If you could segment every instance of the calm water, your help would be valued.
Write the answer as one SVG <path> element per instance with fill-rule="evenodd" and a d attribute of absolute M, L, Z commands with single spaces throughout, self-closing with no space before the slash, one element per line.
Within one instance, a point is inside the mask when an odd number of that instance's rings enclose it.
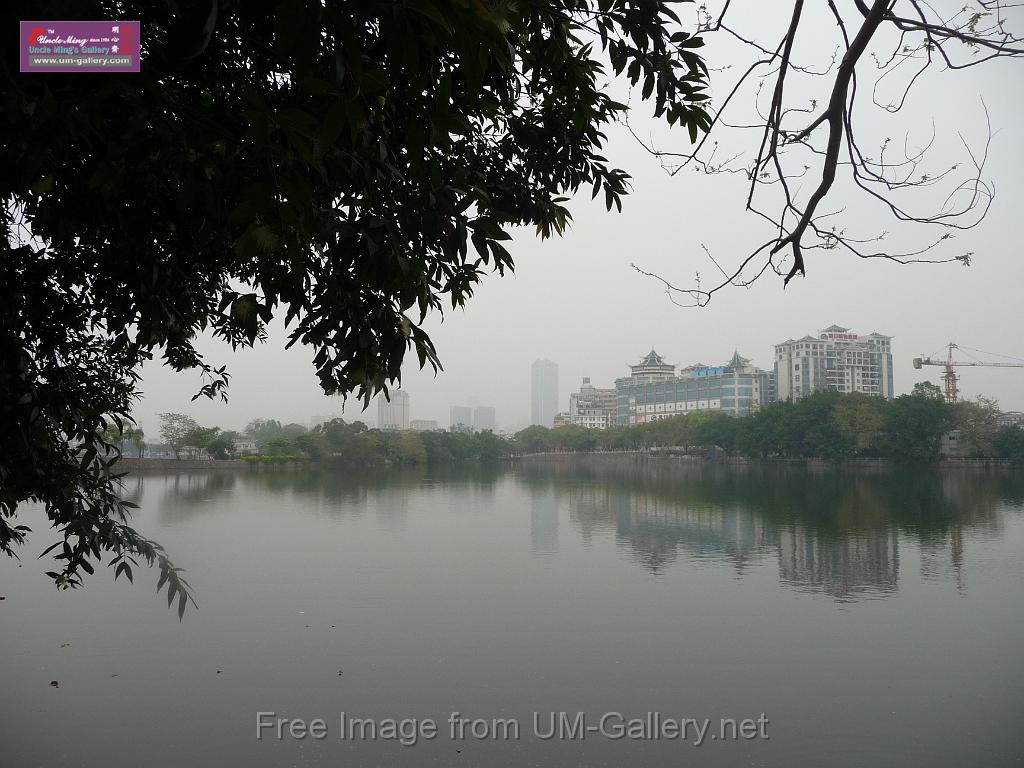
<path fill-rule="evenodd" d="M 660 472 L 560 470 L 434 474 L 209 474 L 133 477 L 127 493 L 142 506 L 137 525 L 169 549 L 195 586 L 200 607 L 181 623 L 155 591 L 155 573 L 138 573 L 134 587 L 102 572 L 77 594 L 54 592 L 34 556 L 51 542 L 42 527 L 21 562 L 0 565 L 0 766 L 682 766 L 1009 766 L 1024 762 L 1024 477 L 917 473 L 875 475 L 706 469 Z M 544 733 L 550 713 L 563 711 L 596 726 L 603 715 L 711 719 L 708 734 L 720 732 L 719 718 L 767 718 L 767 740 L 633 739 L 613 740 L 615 717 L 584 737 L 542 740 L 534 732 L 534 712 Z M 438 736 L 407 747 L 394 740 L 339 739 L 339 712 L 353 717 L 434 719 Z M 255 739 L 258 711 L 327 722 L 325 739 Z M 451 738 L 449 716 L 456 711 L 466 718 L 517 720 L 520 739 Z"/>

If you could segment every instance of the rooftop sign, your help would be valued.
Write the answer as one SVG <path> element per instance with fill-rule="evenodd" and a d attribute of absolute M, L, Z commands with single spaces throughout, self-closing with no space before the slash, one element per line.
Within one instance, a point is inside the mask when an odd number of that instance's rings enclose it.
<path fill-rule="evenodd" d="M 857 341 L 859 338 L 857 334 L 849 333 L 827 332 L 822 332 L 820 336 L 821 339 L 832 340 L 853 341 Z"/>

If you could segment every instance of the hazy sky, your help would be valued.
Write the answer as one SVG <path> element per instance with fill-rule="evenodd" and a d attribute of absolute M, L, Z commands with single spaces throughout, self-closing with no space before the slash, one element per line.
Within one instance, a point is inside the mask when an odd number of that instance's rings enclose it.
<path fill-rule="evenodd" d="M 427 320 L 445 369 L 436 376 L 416 369 L 415 354 L 404 372 L 403 387 L 411 396 L 411 419 L 435 419 L 447 427 L 449 405 L 495 405 L 500 428 L 519 428 L 529 421 L 530 363 L 544 357 L 559 364 L 560 409 L 567 409 L 569 393 L 588 375 L 597 386 L 609 386 L 652 347 L 676 365 L 725 362 L 735 349 L 767 369 L 773 365 L 773 344 L 835 324 L 893 335 L 895 389 L 898 395 L 924 379 L 939 383 L 940 368 L 912 369 L 912 357 L 939 352 L 951 340 L 972 348 L 1024 358 L 1024 268 L 1018 231 L 1024 198 L 1024 108 L 1019 97 L 1024 85 L 1024 61 L 997 62 L 959 72 L 930 71 L 914 90 L 903 112 L 889 117 L 869 104 L 872 61 L 861 61 L 858 131 L 867 154 L 886 135 L 897 145 L 919 146 L 930 138 L 933 119 L 937 138 L 926 165 L 931 172 L 966 158 L 957 132 L 974 148 L 983 147 L 986 131 L 980 98 L 987 104 L 994 131 L 985 177 L 994 183 L 997 196 L 986 220 L 978 228 L 958 234 L 947 253 L 975 252 L 973 265 L 899 265 L 879 260 L 863 261 L 842 251 L 810 252 L 806 275 L 783 290 L 781 279 L 769 273 L 750 289 L 731 288 L 719 293 L 705 309 L 683 309 L 671 303 L 656 282 L 633 271 L 631 261 L 687 287 L 698 270 L 709 279 L 716 270 L 700 248 L 703 242 L 723 265 L 735 262 L 767 237 L 758 219 L 743 210 L 747 186 L 741 174 L 708 175 L 686 171 L 672 178 L 620 126 L 609 131 L 608 157 L 635 177 L 622 213 L 608 213 L 584 192 L 571 205 L 575 223 L 563 238 L 542 242 L 529 230 L 517 232 L 510 249 L 517 262 L 514 275 L 486 277 L 466 309 Z M 257 416 L 309 424 L 311 419 L 342 415 L 342 400 L 324 396 L 316 384 L 310 348 L 284 350 L 285 333 L 275 324 L 267 344 L 236 354 L 223 344 L 204 339 L 199 346 L 211 362 L 226 362 L 232 375 L 229 404 L 190 400 L 199 379 L 152 364 L 146 367 L 138 418 L 153 440 L 158 433 L 158 411 L 189 412 L 203 424 L 238 429 Z M 890 232 L 885 242 L 925 243 L 942 230 L 912 228 L 884 218 L 882 211 L 838 184 L 826 208 L 847 208 L 841 220 L 854 233 Z M 965 396 L 996 397 L 1005 409 L 1024 410 L 1024 369 L 963 368 L 960 386 Z M 796 55 L 827 62 L 835 45 L 835 24 L 822 17 L 806 20 Z M 732 68 L 711 73 L 714 94 L 724 93 L 749 54 L 721 41 L 704 49 L 710 66 Z M 690 145 L 684 130 L 669 131 L 648 117 L 651 108 L 640 103 L 629 118 L 640 135 L 653 136 L 661 148 L 684 150 Z M 781 20 L 758 17 L 758 3 L 745 3 L 732 10 L 734 26 L 757 36 L 777 27 Z M 750 150 L 759 137 L 752 132 L 726 131 L 718 138 L 729 151 Z M 927 214 L 939 209 L 944 195 L 903 199 Z M 350 401 L 343 416 L 376 422 L 376 407 L 361 415 L 359 402 Z M 750 115 L 751 94 L 733 116 Z M 826 92 L 806 93 L 824 102 Z"/>

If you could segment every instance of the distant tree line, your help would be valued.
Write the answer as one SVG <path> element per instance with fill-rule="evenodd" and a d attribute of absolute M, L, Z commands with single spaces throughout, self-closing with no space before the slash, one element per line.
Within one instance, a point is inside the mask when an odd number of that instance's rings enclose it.
<path fill-rule="evenodd" d="M 551 429 L 533 426 L 516 434 L 517 447 L 525 452 L 619 450 L 670 448 L 700 454 L 711 452 L 756 458 L 772 457 L 840 459 L 877 457 L 909 462 L 926 462 L 938 459 L 943 436 L 954 432 L 961 455 L 972 457 L 994 457 L 1024 460 L 1024 428 L 998 425 L 998 404 L 983 397 L 974 402 L 946 403 L 938 386 L 928 383 L 915 385 L 913 393 L 890 400 L 865 394 L 822 391 L 798 400 L 773 403 L 746 417 L 736 417 L 721 411 L 700 411 L 633 426 L 594 430 L 568 426 Z"/>
<path fill-rule="evenodd" d="M 407 465 L 452 463 L 468 461 L 492 461 L 506 457 L 514 451 L 514 442 L 488 431 L 476 433 L 452 432 L 383 431 L 369 428 L 363 422 L 334 419 L 309 429 L 297 423 L 283 424 L 277 420 L 261 418 L 251 421 L 243 432 L 201 426 L 188 415 L 174 413 L 160 414 L 162 438 L 177 458 L 206 454 L 215 459 L 242 458 L 258 461 L 285 461 L 328 460 L 358 466 L 393 464 Z M 243 453 L 237 447 L 248 442 L 256 448 Z"/>
<path fill-rule="evenodd" d="M 255 447 L 242 457 L 257 461 L 296 461 L 327 460 L 353 466 L 432 465 L 479 461 L 488 462 L 526 453 L 652 450 L 760 458 L 820 458 L 830 460 L 853 458 L 887 458 L 905 462 L 930 462 L 939 458 L 943 435 L 956 434 L 959 454 L 970 457 L 1024 460 L 1024 428 L 998 425 L 998 404 L 989 399 L 947 404 L 935 384 L 916 384 L 913 393 L 890 400 L 858 393 L 819 392 L 795 402 L 772 403 L 749 416 L 737 417 L 721 411 L 700 411 L 638 425 L 601 430 L 572 426 L 553 428 L 531 426 L 508 438 L 486 431 L 475 433 L 438 431 L 384 431 L 368 428 L 363 422 L 334 419 L 310 429 L 295 423 L 283 424 L 273 419 L 254 419 L 242 433 L 202 426 L 184 414 L 161 414 L 161 436 L 178 457 L 204 453 L 216 459 L 237 458 L 242 441 Z"/>

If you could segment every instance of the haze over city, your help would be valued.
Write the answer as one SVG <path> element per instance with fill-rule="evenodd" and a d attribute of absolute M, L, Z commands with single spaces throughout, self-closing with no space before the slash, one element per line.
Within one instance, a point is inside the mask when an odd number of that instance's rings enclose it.
<path fill-rule="evenodd" d="M 997 191 L 988 217 L 975 229 L 956 234 L 952 252 L 973 252 L 972 265 L 900 265 L 879 259 L 862 260 L 841 251 L 816 251 L 809 257 L 807 278 L 795 278 L 787 288 L 769 271 L 749 289 L 729 287 L 717 294 L 706 308 L 681 308 L 671 302 L 658 282 L 636 272 L 631 262 L 688 288 L 698 270 L 709 283 L 718 273 L 700 247 L 705 243 L 722 265 L 737 262 L 764 229 L 742 206 L 747 186 L 742 175 L 684 172 L 672 178 L 620 125 L 610 131 L 608 157 L 633 173 L 633 188 L 620 213 L 606 213 L 602 201 L 581 193 L 569 204 L 575 220 L 564 236 L 542 241 L 530 230 L 518 230 L 509 248 L 516 260 L 515 274 L 486 276 L 465 309 L 426 320 L 445 369 L 436 375 L 408 361 L 401 386 L 411 395 L 411 418 L 448 424 L 450 405 L 494 405 L 499 427 L 513 430 L 529 423 L 531 363 L 543 357 L 559 364 L 560 409 L 587 375 L 596 386 L 609 386 L 652 347 L 675 365 L 724 363 L 737 349 L 759 367 L 772 368 L 774 344 L 837 324 L 863 334 L 874 331 L 893 336 L 895 394 L 909 392 L 917 381 L 939 382 L 940 368 L 912 369 L 912 358 L 941 352 L 947 342 L 1024 359 L 1020 306 L 1024 263 L 1019 257 L 1019 201 L 1024 193 L 1024 104 L 1010 97 L 1018 84 L 1011 61 L 924 80 L 894 125 L 865 110 L 864 121 L 879 136 L 890 132 L 901 140 L 907 130 L 912 144 L 925 144 L 932 130 L 928 116 L 935 115 L 936 152 L 963 157 L 958 131 L 974 150 L 985 145 L 986 125 L 979 97 L 986 102 L 994 132 L 985 173 Z M 232 375 L 229 404 L 190 399 L 200 382 L 151 363 L 143 370 L 145 398 L 136 412 L 145 429 L 156 429 L 158 412 L 187 411 L 201 422 L 238 430 L 259 416 L 300 423 L 341 414 L 341 401 L 321 394 L 310 363 L 313 352 L 300 346 L 285 351 L 286 332 L 276 320 L 266 343 L 237 353 L 214 341 L 200 344 L 209 361 L 227 364 Z M 962 369 L 961 388 L 964 397 L 993 396 L 1005 410 L 1024 410 L 1024 374 L 1014 369 Z M 891 238 L 918 243 L 942 232 L 887 221 L 873 225 L 879 211 L 852 197 L 845 221 L 862 228 L 884 227 Z M 658 125 L 639 107 L 630 119 L 637 133 L 682 148 L 686 139 Z M 375 421 L 377 411 L 350 399 L 343 418 Z M 925 195 L 918 208 L 943 203 Z"/>

